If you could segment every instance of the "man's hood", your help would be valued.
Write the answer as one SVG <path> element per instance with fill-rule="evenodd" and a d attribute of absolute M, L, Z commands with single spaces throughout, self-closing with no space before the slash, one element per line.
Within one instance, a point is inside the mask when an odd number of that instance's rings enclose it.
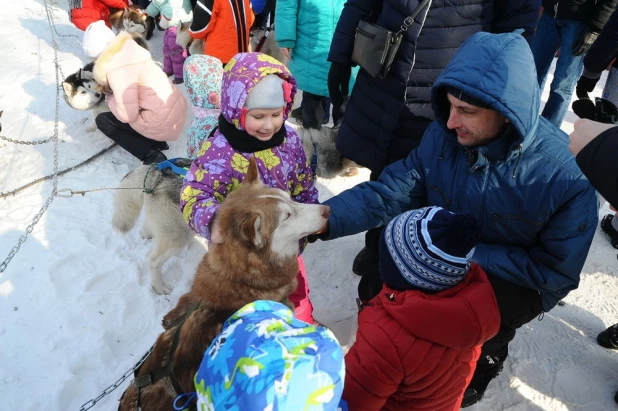
<path fill-rule="evenodd" d="M 239 53 L 234 56 L 225 67 L 223 75 L 221 107 L 221 111 L 224 118 L 239 130 L 243 129 L 240 122 L 243 112 L 243 108 L 249 92 L 252 90 L 259 81 L 268 75 L 275 74 L 287 81 L 291 90 L 290 97 L 291 102 L 288 102 L 284 111 L 284 120 L 287 118 L 292 108 L 294 97 L 296 93 L 296 82 L 285 65 L 272 57 L 262 53 Z"/>
<path fill-rule="evenodd" d="M 498 34 L 478 32 L 466 40 L 435 82 L 431 90 L 431 101 L 438 123 L 447 131 L 449 105 L 446 95 L 445 87 L 454 87 L 466 94 L 485 103 L 495 110 L 501 113 L 510 121 L 520 138 L 515 140 L 515 144 L 525 149 L 534 137 L 539 121 L 540 98 L 534 59 L 528 43 L 521 35 L 516 33 Z"/>
<path fill-rule="evenodd" d="M 377 297 L 379 305 L 402 327 L 417 338 L 447 347 L 457 349 L 470 349 L 483 343 L 497 334 L 500 326 L 500 315 L 493 290 L 485 274 L 477 264 L 472 264 L 469 272 L 463 281 L 456 286 L 435 294 L 427 294 L 420 291 L 396 291 L 385 286 Z"/>

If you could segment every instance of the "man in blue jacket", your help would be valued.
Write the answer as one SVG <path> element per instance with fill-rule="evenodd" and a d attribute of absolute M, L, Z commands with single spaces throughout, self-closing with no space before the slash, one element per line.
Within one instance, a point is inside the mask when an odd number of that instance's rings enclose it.
<path fill-rule="evenodd" d="M 386 166 L 407 156 L 419 143 L 434 115 L 430 102 L 430 88 L 463 41 L 477 32 L 507 33 L 522 28 L 528 42 L 532 41 L 541 5 L 541 0 L 432 0 L 405 33 L 388 76 L 384 79 L 373 78 L 364 70 L 360 70 L 349 100 L 337 137 L 336 146 L 343 156 L 371 170 L 371 180 L 375 180 Z M 328 85 L 333 108 L 333 121 L 338 125 L 337 110 L 348 94 L 348 84 L 353 63 L 351 59 L 356 30 L 360 20 L 372 22 L 396 33 L 405 20 L 421 4 L 422 0 L 347 0 L 333 36 L 328 59 L 332 63 L 328 76 Z M 365 245 L 354 261 L 353 270 L 357 275 L 377 274 L 380 230 L 369 230 L 365 236 Z"/>
<path fill-rule="evenodd" d="M 471 405 L 481 399 L 488 384 L 500 371 L 508 354 L 508 345 L 519 327 L 552 308 L 572 290 L 578 287 L 580 274 L 590 246 L 598 219 L 598 204 L 595 192 L 568 151 L 568 136 L 539 115 L 540 98 L 532 54 L 524 38 L 518 34 L 491 34 L 482 32 L 469 37 L 438 78 L 431 90 L 431 101 L 436 119 L 428 128 L 419 147 L 406 158 L 388 166 L 376 181 L 365 182 L 326 201 L 331 208 L 331 215 L 321 237 L 331 239 L 382 226 L 404 211 L 427 206 L 440 206 L 453 212 L 474 214 L 480 224 L 480 242 L 472 257 L 487 273 L 494 289 L 501 314 L 501 327 L 498 335 L 485 344 L 473 378 L 464 396 L 463 406 Z"/>

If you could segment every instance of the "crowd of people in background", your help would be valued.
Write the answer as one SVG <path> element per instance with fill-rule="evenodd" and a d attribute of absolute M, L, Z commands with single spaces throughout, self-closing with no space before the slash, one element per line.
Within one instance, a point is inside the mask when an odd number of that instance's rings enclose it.
<path fill-rule="evenodd" d="M 325 241 L 366 231 L 364 247 L 354 259 L 352 271 L 359 276 L 359 324 L 356 341 L 345 357 L 334 336 L 314 318 L 302 253 L 307 243 L 299 245 L 298 289 L 290 296 L 295 311 L 266 302 L 233 315 L 206 354 L 195 380 L 199 404 L 221 410 L 235 402 L 244 410 L 262 409 L 269 404 L 291 410 L 302 402 L 318 409 L 383 410 L 454 410 L 480 402 L 492 380 L 502 371 L 518 328 L 551 310 L 577 286 L 599 220 L 597 191 L 613 207 L 618 207 L 618 130 L 614 125 L 618 120 L 618 0 L 413 1 L 355 0 L 84 0 L 72 3 L 71 21 L 84 32 L 85 51 L 94 61 L 93 76 L 104 92 L 110 111 L 96 117 L 97 128 L 146 165 L 166 161 L 167 142 L 180 139 L 188 104 L 179 88 L 184 81 L 195 118 L 187 134 L 187 156 L 194 161 L 184 180 L 180 208 L 190 228 L 209 240 L 219 204 L 243 181 L 247 171 L 238 165 L 254 156 L 265 184 L 287 191 L 295 202 L 318 203 L 316 177 L 298 134 L 286 121 L 290 115 L 303 127 L 318 128 L 331 121 L 338 130 L 336 145 L 342 156 L 371 171 L 369 180 L 325 201 L 332 211 L 326 226 L 308 239 Z M 353 59 L 358 27 L 365 21 L 402 36 L 389 72 L 384 76 L 373 76 Z M 148 48 L 133 34 L 111 32 L 110 13 L 128 7 L 138 7 L 164 30 L 163 69 L 154 62 Z M 228 379 L 256 345 L 273 364 L 271 378 L 247 390 L 248 370 L 221 389 L 209 387 L 213 379 Z M 259 27 L 272 32 L 288 66 L 265 54 L 250 51 L 251 30 Z M 574 112 L 588 119 L 577 121 L 570 137 L 560 129 L 575 91 L 578 98 Z M 330 397 L 313 398 L 305 376 L 319 371 Z M 618 323 L 597 335 L 600 346 L 618 350 Z M 618 218 L 613 213 L 602 218 L 601 227 L 618 249 Z M 193 56 L 177 41 L 182 30 L 204 46 Z M 609 73 L 600 101 L 590 96 L 606 68 Z M 541 97 L 553 61 L 555 65 L 547 102 L 542 106 Z M 267 336 L 246 327 L 277 323 Z M 312 335 L 310 350 L 297 336 Z M 285 382 L 273 392 L 271 387 L 283 375 Z M 413 19 L 409 17 L 422 2 L 423 9 Z M 297 89 L 303 93 L 293 111 Z"/>

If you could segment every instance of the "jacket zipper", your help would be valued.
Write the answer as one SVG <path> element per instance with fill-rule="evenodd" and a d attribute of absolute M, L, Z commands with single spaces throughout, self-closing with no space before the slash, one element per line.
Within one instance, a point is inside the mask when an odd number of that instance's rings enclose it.
<path fill-rule="evenodd" d="M 554 18 L 557 18 L 559 3 L 559 1 L 555 4 L 554 9 Z"/>

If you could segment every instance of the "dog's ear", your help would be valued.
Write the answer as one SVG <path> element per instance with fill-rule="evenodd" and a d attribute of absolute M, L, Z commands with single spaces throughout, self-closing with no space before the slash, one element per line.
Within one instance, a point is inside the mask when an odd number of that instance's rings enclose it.
<path fill-rule="evenodd" d="M 264 239 L 261 230 L 261 218 L 259 214 L 253 213 L 252 214 L 243 219 L 240 224 L 240 231 L 242 239 L 252 243 L 255 247 L 260 248 L 264 245 Z"/>
<path fill-rule="evenodd" d="M 259 171 L 257 166 L 256 161 L 254 156 L 251 156 L 249 162 L 247 174 L 243 182 L 245 182 L 249 184 L 257 184 L 261 183 L 261 180 L 259 176 Z"/>
<path fill-rule="evenodd" d="M 224 242 L 224 238 L 223 233 L 218 222 L 218 218 L 217 220 L 216 215 L 213 221 L 212 221 L 210 229 L 211 233 L 211 241 L 216 244 L 221 244 Z"/>
<path fill-rule="evenodd" d="M 72 88 L 70 84 L 66 82 L 63 82 L 62 85 L 66 95 L 69 96 L 70 96 L 72 92 Z"/>

